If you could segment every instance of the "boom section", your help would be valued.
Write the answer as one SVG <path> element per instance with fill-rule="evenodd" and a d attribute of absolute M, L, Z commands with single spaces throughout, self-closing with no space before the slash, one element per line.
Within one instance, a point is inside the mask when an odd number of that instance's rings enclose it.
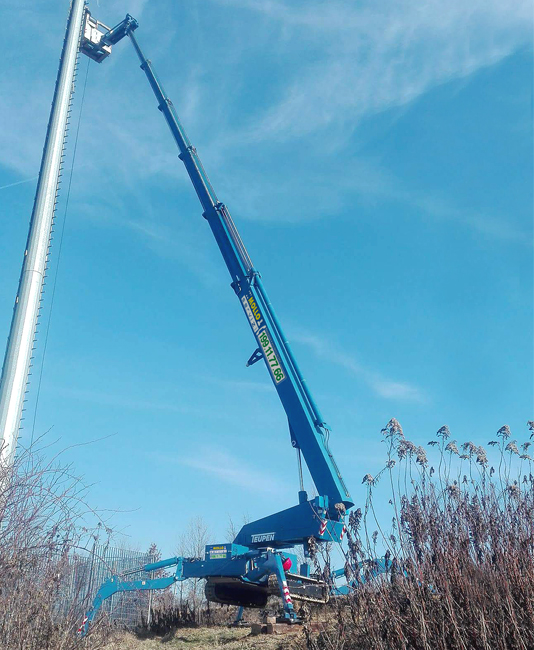
<path fill-rule="evenodd" d="M 181 124 L 171 100 L 167 97 L 150 61 L 146 59 L 132 31 L 128 31 L 129 36 L 141 62 L 141 68 L 145 73 L 180 152 L 179 157 L 184 164 L 203 208 L 203 215 L 209 224 L 232 279 L 231 285 L 239 299 L 259 347 L 249 360 L 249 365 L 263 358 L 288 418 L 293 446 L 301 450 L 319 494 L 328 497 L 332 513 L 335 514 L 334 504 L 342 503 L 351 508 L 353 502 L 327 444 L 328 429 L 310 393 L 264 288 L 259 274 L 256 270 L 226 206 L 219 201 L 205 171 L 195 148 L 191 143 Z"/>

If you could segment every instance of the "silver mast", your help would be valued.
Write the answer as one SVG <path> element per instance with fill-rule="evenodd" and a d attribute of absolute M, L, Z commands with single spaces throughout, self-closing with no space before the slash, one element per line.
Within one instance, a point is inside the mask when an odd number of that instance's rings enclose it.
<path fill-rule="evenodd" d="M 39 176 L 23 263 L 0 382 L 0 463 L 11 465 L 16 447 L 33 348 L 47 264 L 62 161 L 71 100 L 74 88 L 74 80 L 84 13 L 84 0 L 72 0 L 59 67 L 41 163 Z"/>

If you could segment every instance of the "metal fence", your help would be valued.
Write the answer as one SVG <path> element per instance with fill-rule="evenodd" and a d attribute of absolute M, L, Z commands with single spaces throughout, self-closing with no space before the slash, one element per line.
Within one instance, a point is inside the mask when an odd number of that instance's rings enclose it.
<path fill-rule="evenodd" d="M 113 575 L 133 570 L 148 563 L 156 561 L 156 557 L 148 553 L 117 548 L 95 544 L 90 555 L 86 557 L 75 554 L 69 557 L 68 564 L 60 595 L 59 608 L 65 612 L 74 609 L 82 611 L 87 611 L 101 584 Z M 116 594 L 103 603 L 102 609 L 113 621 L 122 626 L 131 628 L 150 618 L 150 612 L 152 592 L 144 591 L 142 592 L 127 592 Z M 128 580 L 135 580 L 141 576 L 141 572 L 128 575 Z"/>

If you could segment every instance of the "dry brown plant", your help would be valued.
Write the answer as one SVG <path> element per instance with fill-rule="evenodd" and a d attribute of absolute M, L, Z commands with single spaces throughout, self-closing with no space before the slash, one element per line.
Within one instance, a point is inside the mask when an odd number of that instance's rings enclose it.
<path fill-rule="evenodd" d="M 350 514 L 346 576 L 356 587 L 348 597 L 337 599 L 333 607 L 333 626 L 319 635 L 307 632 L 309 650 L 347 648 L 395 650 L 419 649 L 423 650 L 532 650 L 534 646 L 534 481 L 529 439 L 521 444 L 511 438 L 510 427 L 503 426 L 488 446 L 491 452 L 468 441 L 459 446 L 446 426 L 440 428 L 435 439 L 429 442 L 430 453 L 406 439 L 398 422 L 392 419 L 382 432 L 388 450 L 386 466 L 374 478 L 369 474 L 364 477 L 368 492 L 364 510 L 359 509 Z M 392 526 L 384 527 L 375 513 L 375 494 L 378 481 L 387 479 Z M 387 561 L 388 573 L 374 576 L 373 560 L 381 549 Z M 533 435 L 534 423 L 529 422 L 530 439 Z"/>
<path fill-rule="evenodd" d="M 69 581 L 72 576 L 72 565 L 76 558 L 75 552 L 85 552 L 91 542 L 92 532 L 86 528 L 85 521 L 100 518 L 86 503 L 87 487 L 73 472 L 72 467 L 62 463 L 60 454 L 50 459 L 50 450 L 36 444 L 32 449 L 20 450 L 12 466 L 0 466 L 0 647 L 4 650 L 67 650 L 78 645 L 76 630 L 83 618 L 83 605 Z M 102 625 L 85 644 L 85 648 L 92 650 L 101 647 L 108 634 Z M 65 604 L 64 592 L 70 588 L 71 604 Z"/>

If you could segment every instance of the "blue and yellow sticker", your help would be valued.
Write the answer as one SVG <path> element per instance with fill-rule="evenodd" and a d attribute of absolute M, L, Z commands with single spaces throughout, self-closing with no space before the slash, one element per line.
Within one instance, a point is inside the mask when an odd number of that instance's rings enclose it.
<path fill-rule="evenodd" d="M 266 361 L 275 383 L 279 383 L 285 379 L 285 375 L 275 347 L 272 342 L 265 321 L 257 304 L 252 295 L 244 293 L 241 297 L 242 304 L 253 331 L 258 340 Z"/>
<path fill-rule="evenodd" d="M 209 549 L 209 560 L 225 559 L 227 558 L 228 550 L 227 546 L 221 545 L 223 546 L 214 546 Z"/>

